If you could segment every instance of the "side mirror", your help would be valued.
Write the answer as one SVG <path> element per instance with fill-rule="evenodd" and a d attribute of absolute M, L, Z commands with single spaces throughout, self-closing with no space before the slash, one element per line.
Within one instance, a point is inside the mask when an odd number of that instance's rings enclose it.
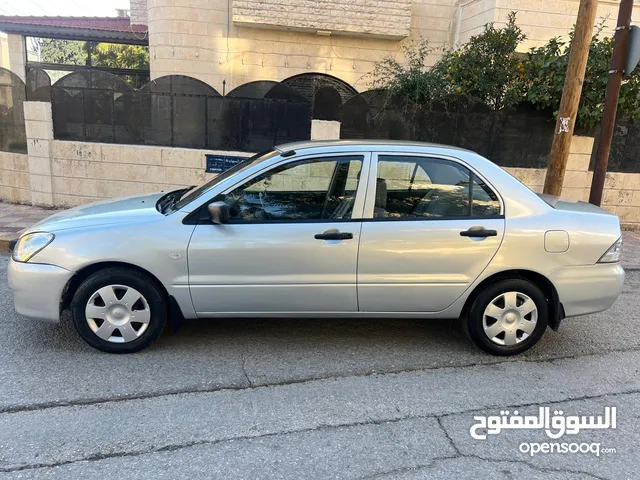
<path fill-rule="evenodd" d="M 221 201 L 217 201 L 212 203 L 208 205 L 208 211 L 210 215 L 211 219 L 214 224 L 225 224 L 229 222 L 230 215 L 228 206 L 225 202 Z"/>

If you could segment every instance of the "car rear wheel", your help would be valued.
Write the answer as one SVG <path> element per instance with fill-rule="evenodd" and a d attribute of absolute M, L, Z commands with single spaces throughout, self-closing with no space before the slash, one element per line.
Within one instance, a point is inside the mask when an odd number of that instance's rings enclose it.
<path fill-rule="evenodd" d="M 515 278 L 503 280 L 488 286 L 477 296 L 472 305 L 465 321 L 465 330 L 469 337 L 479 348 L 496 355 L 513 355 L 526 351 L 538 342 L 542 336 L 548 324 L 548 305 L 544 293 L 534 284 L 528 280 Z"/>
<path fill-rule="evenodd" d="M 81 284 L 75 293 L 71 305 L 74 326 L 83 340 L 96 349 L 110 353 L 130 353 L 138 351 L 148 346 L 160 336 L 167 322 L 168 312 L 167 302 L 160 286 L 152 278 L 131 269 L 116 267 L 103 269 L 91 275 Z"/>

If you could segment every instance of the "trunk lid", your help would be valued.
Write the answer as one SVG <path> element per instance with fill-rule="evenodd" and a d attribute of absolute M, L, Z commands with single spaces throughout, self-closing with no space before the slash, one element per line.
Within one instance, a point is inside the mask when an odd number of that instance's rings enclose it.
<path fill-rule="evenodd" d="M 555 196 L 546 194 L 538 194 L 538 196 L 554 209 L 570 212 L 588 213 L 615 216 L 615 215 L 602 208 L 583 201 L 577 201 L 563 200 Z"/>

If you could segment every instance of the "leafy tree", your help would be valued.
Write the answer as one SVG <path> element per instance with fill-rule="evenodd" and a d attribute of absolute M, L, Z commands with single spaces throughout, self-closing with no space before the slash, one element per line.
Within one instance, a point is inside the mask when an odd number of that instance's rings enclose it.
<path fill-rule="evenodd" d="M 539 108 L 552 108 L 555 116 L 559 108 L 571 44 L 573 37 L 573 30 L 568 39 L 554 38 L 541 47 L 533 48 L 524 64 L 524 77 L 526 81 L 527 99 Z M 599 123 L 602 117 L 606 87 L 611 56 L 613 52 L 613 38 L 602 36 L 603 25 L 601 23 L 596 30 L 591 43 L 578 114 L 577 124 L 584 127 L 592 127 Z M 638 74 L 634 74 L 623 82 L 620 95 L 619 112 L 630 119 L 640 117 L 640 79 Z"/>
<path fill-rule="evenodd" d="M 526 38 L 522 31 L 516 24 L 516 13 L 510 12 L 506 27 L 496 28 L 492 22 L 486 25 L 483 32 L 470 38 L 459 50 L 447 52 L 434 66 L 434 70 L 439 71 L 441 77 L 446 78 L 445 93 L 463 95 L 473 100 L 480 101 L 497 110 L 520 103 L 524 95 L 524 83 L 520 73 L 521 61 L 516 51 L 519 44 Z"/>
<path fill-rule="evenodd" d="M 40 51 L 40 61 L 46 63 L 53 63 L 75 65 L 85 65 L 87 56 L 84 46 L 85 42 L 56 39 L 42 38 L 33 39 L 35 44 L 34 47 Z"/>
<path fill-rule="evenodd" d="M 40 62 L 85 66 L 90 53 L 93 66 L 117 68 L 148 69 L 149 65 L 148 47 L 133 45 L 87 42 L 56 39 L 33 38 L 34 48 L 40 51 Z"/>
<path fill-rule="evenodd" d="M 377 64 L 372 73 L 374 77 L 374 88 L 387 88 L 391 97 L 422 105 L 453 95 L 463 96 L 471 100 L 480 101 L 497 110 L 527 101 L 541 109 L 552 109 L 557 114 L 562 94 L 573 33 L 569 32 L 568 39 L 553 38 L 542 46 L 533 48 L 525 55 L 516 52 L 517 47 L 526 38 L 516 23 L 516 17 L 513 11 L 509 16 L 507 25 L 496 29 L 493 24 L 486 25 L 483 32 L 473 37 L 457 50 L 445 52 L 432 68 L 426 67 L 426 60 L 433 51 L 425 40 L 408 43 L 402 50 L 406 62 L 401 62 L 392 57 L 387 57 Z M 592 39 L 578 114 L 577 124 L 583 127 L 593 127 L 601 121 L 613 45 L 613 38 L 602 36 L 603 24 L 599 24 Z M 640 118 L 640 70 L 624 79 L 619 100 L 619 114 L 630 119 Z"/>
<path fill-rule="evenodd" d="M 373 87 L 387 89 L 395 98 L 403 99 L 420 104 L 429 103 L 441 94 L 444 81 L 439 72 L 426 66 L 427 58 L 435 51 L 429 45 L 427 40 L 421 38 L 416 41 L 411 41 L 401 46 L 401 53 L 406 62 L 402 63 L 392 56 L 387 56 L 374 65 L 373 78 Z"/>
<path fill-rule="evenodd" d="M 518 44 L 526 38 L 515 22 L 516 16 L 512 11 L 504 28 L 497 28 L 492 24 L 487 24 L 483 32 L 474 36 L 458 50 L 446 52 L 430 70 L 426 65 L 426 60 L 433 51 L 425 40 L 410 42 L 401 49 L 406 61 L 402 63 L 392 57 L 387 57 L 375 65 L 373 73 L 374 80 L 373 85 L 377 88 L 387 88 L 393 96 L 403 98 L 421 104 L 425 104 L 448 95 L 462 95 L 469 99 L 483 102 L 496 110 L 521 102 L 524 95 L 524 84 L 520 71 L 521 61 L 516 51 Z"/>
<path fill-rule="evenodd" d="M 149 62 L 148 47 L 133 45 L 120 44 L 98 43 L 87 43 L 87 47 L 91 54 L 92 64 L 95 66 L 116 68 L 149 69 Z"/>

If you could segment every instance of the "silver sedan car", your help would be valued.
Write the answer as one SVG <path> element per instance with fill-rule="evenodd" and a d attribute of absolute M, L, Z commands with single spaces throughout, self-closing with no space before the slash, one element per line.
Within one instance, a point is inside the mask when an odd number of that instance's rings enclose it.
<path fill-rule="evenodd" d="M 117 353 L 135 352 L 157 340 L 171 316 L 191 319 L 217 317 L 375 317 L 460 319 L 469 337 L 479 348 L 497 355 L 515 355 L 535 345 L 548 327 L 555 330 L 562 319 L 608 309 L 620 294 L 625 274 L 619 263 L 622 244 L 619 218 L 595 206 L 537 195 L 495 164 L 468 150 L 421 143 L 380 141 L 337 141 L 287 144 L 244 161 L 197 188 L 99 202 L 60 212 L 27 230 L 14 246 L 8 273 L 17 312 L 28 318 L 59 322 L 62 310 L 69 309 L 77 332 L 88 344 L 102 351 Z"/>

